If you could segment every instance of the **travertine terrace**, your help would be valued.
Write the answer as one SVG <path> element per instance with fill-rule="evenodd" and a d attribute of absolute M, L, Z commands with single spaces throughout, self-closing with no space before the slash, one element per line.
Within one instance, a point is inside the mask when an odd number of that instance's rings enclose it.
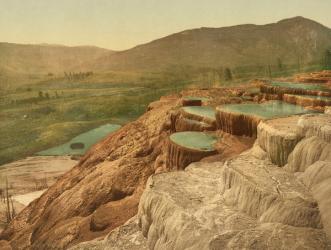
<path fill-rule="evenodd" d="M 331 227 L 331 157 L 331 118 L 328 107 L 323 107 L 324 112 L 291 112 L 281 117 L 272 116 L 257 120 L 252 125 L 244 126 L 239 120 L 222 118 L 222 122 L 230 122 L 233 126 L 220 126 L 210 111 L 225 105 L 267 104 L 269 100 L 258 98 L 261 93 L 249 93 L 244 87 L 233 88 L 197 89 L 187 90 L 179 95 L 169 96 L 150 104 L 147 112 L 136 121 L 125 126 L 92 148 L 75 167 L 63 176 L 38 199 L 25 208 L 1 234 L 2 244 L 18 249 L 52 249 L 53 245 L 60 249 L 157 249 L 285 249 L 331 249 Z M 211 135 L 216 139 L 206 147 L 201 141 L 177 140 L 176 135 L 183 133 L 193 133 Z M 183 106 L 182 96 L 199 96 L 208 97 L 208 102 L 198 106 Z M 282 89 L 274 95 L 295 94 Z M 234 128 L 244 132 L 239 135 L 234 132 Z M 294 107 L 307 111 L 303 106 Z M 209 152 L 200 156 L 201 152 Z"/>

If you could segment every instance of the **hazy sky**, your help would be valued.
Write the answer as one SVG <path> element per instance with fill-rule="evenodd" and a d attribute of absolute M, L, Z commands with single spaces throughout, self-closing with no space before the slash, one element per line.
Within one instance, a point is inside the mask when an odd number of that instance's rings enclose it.
<path fill-rule="evenodd" d="M 182 30 L 203 27 L 220 27 L 246 23 L 263 24 L 273 22 L 286 18 L 300 15 L 317 21 L 331 28 L 331 0 L 0 0 L 0 41 L 5 42 L 28 43 L 46 43 L 72 45 L 93 45 L 118 50 L 126 49 Z"/>

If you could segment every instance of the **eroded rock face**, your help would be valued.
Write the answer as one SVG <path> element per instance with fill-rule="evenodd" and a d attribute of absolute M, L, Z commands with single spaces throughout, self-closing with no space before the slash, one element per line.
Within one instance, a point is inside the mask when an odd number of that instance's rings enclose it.
<path fill-rule="evenodd" d="M 120 225 L 136 214 L 139 200 L 148 177 L 154 173 L 154 162 L 163 150 L 165 139 L 170 131 L 164 130 L 163 124 L 167 122 L 169 112 L 176 104 L 176 99 L 163 99 L 158 104 L 154 102 L 149 111 L 136 121 L 125 126 L 102 141 L 91 149 L 75 167 L 63 176 L 40 197 L 23 210 L 1 234 L 1 239 L 8 240 L 14 249 L 64 249 L 83 241 L 91 240 L 106 235 L 111 230 Z"/>
<path fill-rule="evenodd" d="M 308 167 L 317 161 L 331 161 L 331 118 L 329 115 L 322 114 L 318 115 L 307 115 L 301 116 L 298 121 L 297 128 L 298 133 L 304 138 L 297 145 L 293 151 L 290 155 L 288 159 L 288 164 L 286 167 L 287 170 L 293 172 L 301 172 L 305 171 Z"/>
<path fill-rule="evenodd" d="M 303 185 L 295 179 L 294 175 L 285 172 L 270 163 L 266 166 L 264 161 L 248 155 L 244 155 L 239 159 L 232 161 L 225 165 L 218 163 L 193 163 L 185 171 L 168 173 L 152 176 L 149 180 L 139 206 L 139 216 L 142 232 L 147 238 L 149 249 L 298 249 L 302 248 L 317 249 L 328 249 L 330 245 L 321 226 L 318 210 L 316 204 Z M 253 175 L 244 170 L 254 170 L 262 173 L 261 179 L 250 179 Z M 297 191 L 292 193 L 292 187 Z M 246 169 L 240 170 L 243 165 Z M 262 165 L 256 167 L 256 163 Z"/>
<path fill-rule="evenodd" d="M 287 162 L 289 154 L 291 153 L 298 142 L 300 141 L 301 137 L 297 132 L 297 124 L 300 116 L 292 116 L 294 117 L 279 118 L 266 121 L 261 121 L 257 129 L 257 142 L 261 148 L 265 151 L 273 163 L 279 166 L 284 166 Z"/>
<path fill-rule="evenodd" d="M 328 157 L 321 157 L 323 151 L 322 147 L 318 147 L 316 143 L 328 143 L 330 115 L 310 115 L 281 118 L 261 122 L 256 142 L 253 148 L 223 163 L 193 163 L 183 171 L 167 173 L 150 177 L 139 205 L 139 215 L 142 234 L 147 237 L 149 249 L 305 249 L 330 249 L 331 193 L 330 185 L 331 167 L 331 162 Z M 303 159 L 299 163 L 305 165 L 291 172 L 304 171 L 299 174 L 286 171 L 292 163 L 292 159 Z M 295 158 L 295 152 L 302 148 L 310 148 L 301 155 Z M 280 168 L 273 164 L 271 160 L 279 165 L 283 165 L 289 160 L 285 168 Z M 324 145 L 326 152 L 331 149 L 328 145 Z M 319 157 L 312 157 L 308 152 L 312 152 Z"/>
<path fill-rule="evenodd" d="M 306 169 L 306 171 L 299 177 L 307 187 L 311 190 L 313 197 L 317 200 L 321 214 L 324 229 L 330 238 L 331 234 L 331 191 L 331 162 L 321 161 L 317 161 Z"/>
<path fill-rule="evenodd" d="M 225 111 L 217 107 L 216 112 L 216 116 L 217 128 L 223 130 L 223 131 L 234 135 L 238 135 L 240 136 L 244 135 L 254 137 L 256 137 L 257 131 L 257 126 L 261 120 L 261 118 L 252 115 L 248 115 L 231 112 Z"/>

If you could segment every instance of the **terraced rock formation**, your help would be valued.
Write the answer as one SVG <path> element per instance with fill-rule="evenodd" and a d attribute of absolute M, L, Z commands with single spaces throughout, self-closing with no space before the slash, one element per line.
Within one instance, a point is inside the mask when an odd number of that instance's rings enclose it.
<path fill-rule="evenodd" d="M 321 107 L 330 106 L 331 104 L 331 97 L 316 96 L 306 95 L 298 95 L 284 94 L 283 96 L 283 100 L 286 102 L 297 105 L 300 105 L 305 107 L 309 106 L 314 107 Z"/>
<path fill-rule="evenodd" d="M 175 133 L 170 136 L 168 145 L 167 150 L 167 160 L 166 164 L 168 169 L 175 170 L 179 170 L 183 169 L 191 163 L 199 161 L 203 158 L 217 153 L 214 145 L 218 141 L 215 135 L 198 132 L 178 132 L 180 133 Z"/>
<path fill-rule="evenodd" d="M 273 83 L 263 84 L 259 87 L 262 93 L 270 94 L 274 94 L 278 95 L 281 99 L 284 94 L 303 95 L 324 96 L 326 96 L 331 97 L 331 90 L 324 86 L 325 85 L 304 84 L 300 83 L 282 82 L 271 82 Z"/>
<path fill-rule="evenodd" d="M 320 142 L 330 143 L 329 133 L 331 117 L 327 115 L 306 115 L 300 118 L 296 117 L 277 119 L 273 122 L 262 122 L 256 145 L 250 150 L 224 163 L 194 163 L 181 172 L 166 173 L 150 177 L 139 205 L 139 217 L 142 233 L 147 238 L 148 248 L 153 249 L 330 249 L 330 231 L 331 185 L 328 181 L 330 177 L 331 162 L 329 158 L 314 157 L 306 165 L 305 172 L 297 173 L 287 172 L 287 167 L 279 168 L 270 161 L 269 156 L 273 157 L 278 152 L 283 152 L 283 159 L 273 158 L 283 164 L 289 154 L 288 165 L 292 165 L 291 159 L 296 157 L 295 151 L 300 149 L 300 143 L 316 136 Z M 286 144 L 287 140 L 292 141 L 291 148 L 280 149 Z M 315 147 L 305 143 L 309 147 Z"/>
<path fill-rule="evenodd" d="M 216 130 L 216 123 L 215 112 L 214 108 L 207 106 L 187 106 L 180 109 L 172 114 L 171 123 L 172 123 L 171 127 L 173 128 L 173 132 L 192 131 L 212 131 Z"/>
<path fill-rule="evenodd" d="M 294 105 L 279 101 L 271 101 L 266 103 L 258 104 L 237 104 L 221 105 L 216 108 L 216 112 L 217 128 L 222 130 L 228 133 L 241 136 L 242 135 L 256 137 L 257 131 L 257 126 L 261 120 L 270 119 L 304 113 L 308 113 L 309 111 L 302 108 L 302 107 Z"/>

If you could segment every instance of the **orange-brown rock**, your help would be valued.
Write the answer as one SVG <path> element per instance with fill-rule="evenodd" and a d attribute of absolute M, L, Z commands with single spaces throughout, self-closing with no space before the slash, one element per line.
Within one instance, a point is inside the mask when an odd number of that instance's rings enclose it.
<path fill-rule="evenodd" d="M 109 231 L 126 221 L 136 213 L 139 200 L 147 179 L 154 171 L 154 162 L 161 152 L 168 135 L 163 124 L 167 122 L 167 114 L 176 104 L 177 99 L 167 99 L 163 98 L 159 104 L 155 103 L 151 109 L 136 121 L 125 126 L 94 146 L 75 167 L 63 176 L 38 199 L 34 201 L 17 216 L 1 234 L 1 240 L 8 240 L 13 249 L 64 249 L 83 241 L 91 240 L 98 237 L 106 235 Z"/>
<path fill-rule="evenodd" d="M 218 108 L 217 109 L 216 114 L 217 128 L 223 130 L 223 131 L 234 135 L 238 135 L 240 136 L 244 135 L 252 137 L 256 137 L 257 131 L 257 127 L 259 123 L 261 120 L 261 118 L 251 115 L 247 115 L 233 112 L 223 111 L 222 109 Z"/>
<path fill-rule="evenodd" d="M 314 90 L 310 90 L 298 88 L 292 88 L 281 86 L 274 86 L 267 84 L 265 84 L 260 86 L 260 89 L 262 93 L 272 94 L 276 94 L 280 96 L 281 97 L 285 94 L 304 95 L 324 96 L 331 96 L 331 92 L 325 91 Z"/>
<path fill-rule="evenodd" d="M 299 95 L 284 94 L 283 96 L 283 100 L 289 103 L 299 105 L 306 107 L 308 106 L 315 107 L 322 107 L 331 105 L 331 98 L 328 99 L 330 100 L 319 98 L 315 98 L 310 96 L 306 96 L 302 95 L 298 96 Z"/>

